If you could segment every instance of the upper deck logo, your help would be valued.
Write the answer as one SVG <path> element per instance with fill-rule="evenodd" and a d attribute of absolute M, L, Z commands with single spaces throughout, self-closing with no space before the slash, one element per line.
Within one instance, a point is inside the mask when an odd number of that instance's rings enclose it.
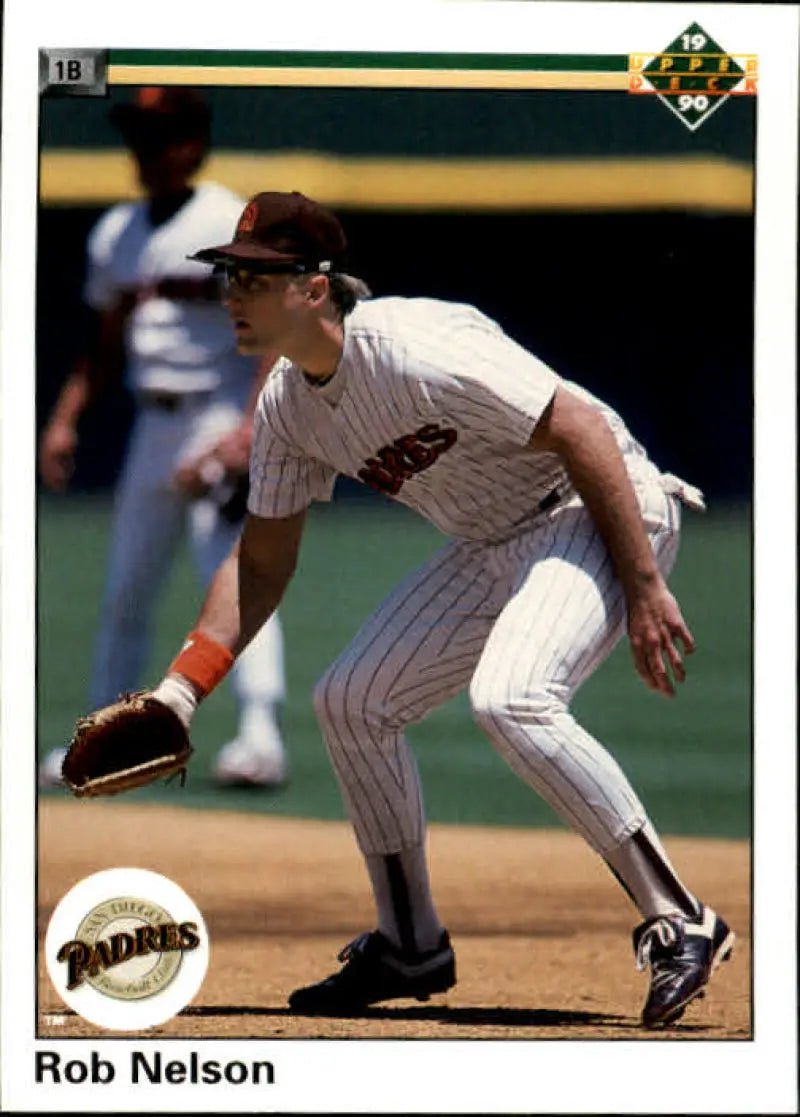
<path fill-rule="evenodd" d="M 693 132 L 732 95 L 753 95 L 757 94 L 758 60 L 756 55 L 729 54 L 696 23 L 692 24 L 660 53 L 638 53 L 629 55 L 629 92 L 655 94 Z"/>

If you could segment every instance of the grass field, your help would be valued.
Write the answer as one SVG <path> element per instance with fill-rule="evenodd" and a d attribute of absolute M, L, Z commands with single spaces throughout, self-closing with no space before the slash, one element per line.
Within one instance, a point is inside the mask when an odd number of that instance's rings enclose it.
<path fill-rule="evenodd" d="M 702 517 L 686 515 L 683 548 L 671 582 L 698 643 L 687 683 L 672 703 L 647 691 L 635 675 L 625 642 L 578 694 L 574 709 L 580 719 L 619 759 L 663 833 L 748 837 L 750 833 L 751 741 L 751 554 L 749 509 L 729 505 Z M 209 763 L 218 745 L 234 734 L 235 714 L 230 690 L 225 686 L 208 699 L 196 718 L 193 739 L 197 750 L 184 791 L 172 785 L 136 792 L 132 798 L 324 818 L 345 817 L 309 700 L 314 682 L 395 580 L 440 547 L 442 536 L 407 510 L 366 499 L 312 508 L 298 570 L 281 610 L 286 640 L 288 691 L 284 727 L 293 767 L 290 784 L 277 792 L 219 790 L 209 780 Z M 38 521 L 38 755 L 68 739 L 75 717 L 86 712 L 89 669 L 103 577 L 110 504 L 107 497 L 42 498 Z M 558 822 L 548 807 L 508 770 L 470 718 L 466 698 L 462 694 L 410 731 L 422 775 L 429 817 L 434 821 L 544 826 Z M 201 594 L 186 554 L 182 553 L 169 581 L 159 613 L 147 684 L 158 681 L 195 617 Z"/>

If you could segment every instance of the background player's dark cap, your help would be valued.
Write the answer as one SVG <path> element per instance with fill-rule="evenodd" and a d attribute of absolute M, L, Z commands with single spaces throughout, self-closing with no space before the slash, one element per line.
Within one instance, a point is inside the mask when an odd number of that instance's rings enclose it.
<path fill-rule="evenodd" d="M 233 242 L 201 250 L 190 258 L 213 264 L 238 264 L 261 272 L 334 272 L 342 270 L 347 249 L 346 239 L 340 223 L 333 213 L 297 191 L 289 193 L 267 192 L 258 194 L 249 201 L 239 219 Z"/>
<path fill-rule="evenodd" d="M 211 114 L 209 104 L 198 91 L 186 87 L 170 86 L 149 86 L 140 88 L 129 103 L 115 105 L 110 114 L 110 121 L 120 129 L 127 144 L 133 147 L 155 145 L 166 142 L 193 139 L 209 140 Z"/>

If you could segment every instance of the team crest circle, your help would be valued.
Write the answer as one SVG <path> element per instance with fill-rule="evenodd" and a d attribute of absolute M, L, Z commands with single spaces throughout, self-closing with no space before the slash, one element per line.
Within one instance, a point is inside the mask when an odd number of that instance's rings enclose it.
<path fill-rule="evenodd" d="M 75 939 L 61 946 L 58 957 L 68 966 L 68 987 L 84 980 L 100 991 L 120 1000 L 136 1000 L 153 995 L 170 983 L 180 967 L 182 959 L 181 932 L 169 913 L 161 906 L 138 897 L 118 897 L 98 906 L 89 913 L 78 928 Z M 192 949 L 198 944 L 195 925 L 183 924 L 184 933 L 189 932 L 194 938 L 187 940 Z"/>
<path fill-rule="evenodd" d="M 122 868 L 103 871 L 81 881 L 59 902 L 48 927 L 45 948 L 48 971 L 58 993 L 69 1007 L 89 1021 L 103 1027 L 128 1030 L 150 1027 L 174 1016 L 196 995 L 206 974 L 209 952 L 208 934 L 200 911 L 186 893 L 167 878 L 147 870 Z"/>

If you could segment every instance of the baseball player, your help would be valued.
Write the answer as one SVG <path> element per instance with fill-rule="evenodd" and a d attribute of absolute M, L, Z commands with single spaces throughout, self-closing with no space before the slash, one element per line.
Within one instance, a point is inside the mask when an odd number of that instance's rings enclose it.
<path fill-rule="evenodd" d="M 571 716 L 571 697 L 627 630 L 637 673 L 654 692 L 669 696 L 685 678 L 684 655 L 695 643 L 665 580 L 676 558 L 682 504 L 703 508 L 700 491 L 655 466 L 615 412 L 577 385 L 563 379 L 471 306 L 420 298 L 365 298 L 364 286 L 344 273 L 345 236 L 335 216 L 301 194 L 263 193 L 249 201 L 231 241 L 194 254 L 225 272 L 227 305 L 241 354 L 282 353 L 261 393 L 255 418 L 248 511 L 239 545 L 216 574 L 190 640 L 153 693 L 189 724 L 197 703 L 216 685 L 277 606 L 294 570 L 308 504 L 330 498 L 337 473 L 353 477 L 421 513 L 451 538 L 437 554 L 390 593 L 319 682 L 314 697 L 316 712 L 374 892 L 378 926 L 344 948 L 339 972 L 290 996 L 290 1008 L 299 1013 L 342 1014 L 394 997 L 426 998 L 455 984 L 455 956 L 430 894 L 422 792 L 404 728 L 467 687 L 474 716 L 508 764 L 603 858 L 643 917 L 633 936 L 637 966 L 652 969 L 642 1020 L 646 1027 L 670 1023 L 703 991 L 714 969 L 731 951 L 733 936 L 726 923 L 679 879 L 637 794 L 611 755 Z"/>
<path fill-rule="evenodd" d="M 145 664 L 153 605 L 185 528 L 198 572 L 205 585 L 234 543 L 241 526 L 250 446 L 252 410 L 260 383 L 273 361 L 238 355 L 211 267 L 186 259 L 200 245 L 230 234 L 244 203 L 220 184 L 192 182 L 208 152 L 210 116 L 206 102 L 193 89 L 142 87 L 132 102 L 112 109 L 112 116 L 132 154 L 146 198 L 116 205 L 102 215 L 89 236 L 84 296 L 93 316 L 87 353 L 65 385 L 41 440 L 40 463 L 43 480 L 52 490 L 64 489 L 71 473 L 79 416 L 122 365 L 138 411 L 116 498 L 108 573 L 91 684 L 92 704 L 102 705 L 137 687 Z M 276 616 L 267 622 L 233 672 L 233 682 L 239 709 L 239 735 L 220 750 L 214 774 L 224 784 L 280 785 L 287 777 L 287 765 L 278 718 L 284 690 L 282 635 Z M 63 750 L 55 749 L 40 766 L 41 785 L 60 783 Z"/>

